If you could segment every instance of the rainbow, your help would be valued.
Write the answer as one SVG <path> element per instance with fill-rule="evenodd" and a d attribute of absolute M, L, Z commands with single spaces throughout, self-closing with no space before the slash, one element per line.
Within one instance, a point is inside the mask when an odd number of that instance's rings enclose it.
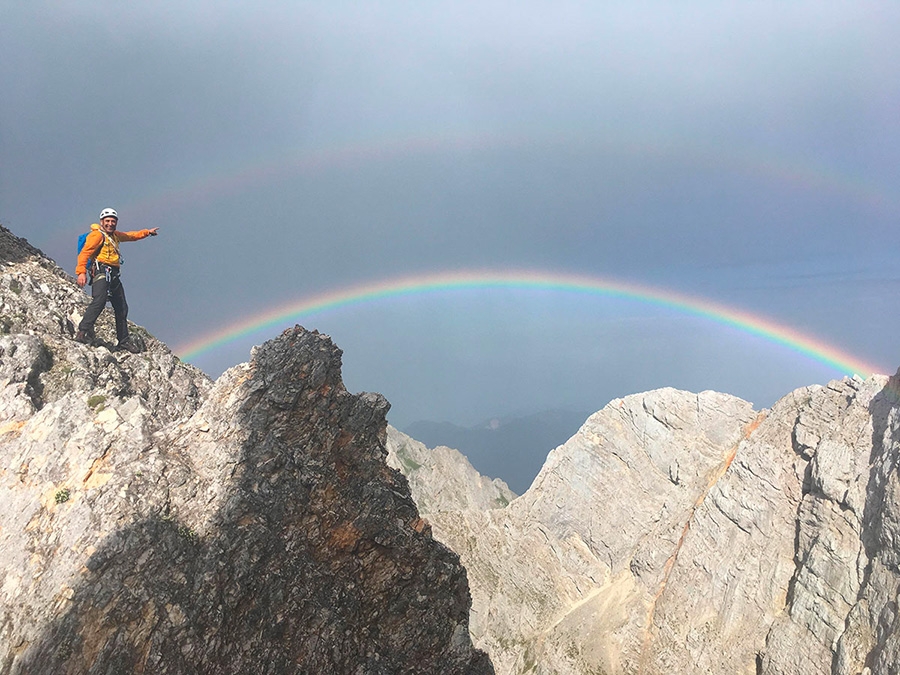
<path fill-rule="evenodd" d="M 174 349 L 185 360 L 190 361 L 234 341 L 267 331 L 280 330 L 286 324 L 311 317 L 319 313 L 340 308 L 377 302 L 384 299 L 458 290 L 487 289 L 520 289 L 563 292 L 625 299 L 662 307 L 729 326 L 787 348 L 833 368 L 843 374 L 867 376 L 885 371 L 827 343 L 761 316 L 669 290 L 598 277 L 526 270 L 522 271 L 459 271 L 393 278 L 325 292 L 270 309 L 199 337 Z"/>
<path fill-rule="evenodd" d="M 735 147 L 727 152 L 676 139 L 646 138 L 630 140 L 620 132 L 614 139 L 576 133 L 544 134 L 449 133 L 449 132 L 363 140 L 295 151 L 276 157 L 256 158 L 234 166 L 217 167 L 216 171 L 178 177 L 176 183 L 165 184 L 149 189 L 143 186 L 140 195 L 116 203 L 128 228 L 148 227 L 165 222 L 171 213 L 185 205 L 212 201 L 224 195 L 234 195 L 286 178 L 428 154 L 519 149 L 579 149 L 605 155 L 643 157 L 651 161 L 679 161 L 698 168 L 741 173 L 748 176 L 822 194 L 840 194 L 869 209 L 890 214 L 900 212 L 900 203 L 890 191 L 860 175 L 855 175 L 837 168 L 793 158 L 782 158 L 753 149 Z M 72 225 L 58 225 L 41 244 L 45 247 L 63 250 L 70 245 Z"/>
<path fill-rule="evenodd" d="M 233 167 L 223 167 L 211 174 L 183 178 L 178 182 L 122 206 L 120 212 L 146 213 L 156 207 L 173 208 L 182 203 L 210 200 L 222 195 L 231 195 L 296 174 L 311 173 L 386 161 L 403 157 L 442 153 L 521 149 L 586 149 L 596 154 L 644 157 L 657 161 L 681 161 L 704 169 L 733 171 L 808 190 L 831 194 L 840 193 L 859 203 L 881 210 L 897 211 L 897 200 L 884 188 L 855 175 L 825 165 L 772 156 L 751 148 L 733 148 L 728 152 L 694 143 L 662 138 L 631 139 L 620 133 L 614 138 L 597 137 L 590 134 L 504 134 L 469 132 L 464 133 L 436 133 L 364 140 L 303 150 L 273 158 L 261 158 Z"/>

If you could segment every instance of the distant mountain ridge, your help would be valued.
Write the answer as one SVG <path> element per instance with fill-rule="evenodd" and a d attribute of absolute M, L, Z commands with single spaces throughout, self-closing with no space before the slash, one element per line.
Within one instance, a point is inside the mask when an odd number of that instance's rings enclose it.
<path fill-rule="evenodd" d="M 473 509 L 482 510 L 506 507 L 516 496 L 501 479 L 491 479 L 479 474 L 458 450 L 440 446 L 431 449 L 388 425 L 386 446 L 387 452 L 387 463 L 403 473 L 408 479 L 411 492 L 421 513 L 425 515 L 435 512 Z"/>
<path fill-rule="evenodd" d="M 418 421 L 406 426 L 403 432 L 430 447 L 443 446 L 459 450 L 480 473 L 504 480 L 512 490 L 520 494 L 527 490 L 543 464 L 549 451 L 568 440 L 578 429 L 591 412 L 558 409 L 535 413 L 494 418 L 472 427 L 464 427 L 448 422 Z"/>

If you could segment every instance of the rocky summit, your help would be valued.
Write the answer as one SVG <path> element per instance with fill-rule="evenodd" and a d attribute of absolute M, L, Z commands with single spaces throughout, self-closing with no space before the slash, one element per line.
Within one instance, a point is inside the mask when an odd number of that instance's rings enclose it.
<path fill-rule="evenodd" d="M 98 325 L 98 345 L 86 346 L 71 339 L 88 298 L 61 269 L 24 241 L 0 227 L 0 617 L 0 674 L 121 673 L 493 673 L 488 656 L 472 647 L 468 627 L 470 600 L 465 571 L 454 553 L 433 539 L 429 525 L 420 518 L 404 477 L 385 463 L 387 401 L 377 394 L 350 394 L 341 382 L 341 352 L 326 336 L 297 327 L 254 350 L 250 362 L 230 369 L 214 383 L 135 325 L 143 351 L 137 354 L 112 351 L 113 326 L 108 315 Z"/>
<path fill-rule="evenodd" d="M 590 417 L 574 437 L 551 452 L 532 487 L 505 507 L 477 502 L 458 508 L 432 494 L 417 495 L 442 481 L 410 479 L 416 496 L 437 537 L 459 552 L 468 571 L 473 597 L 471 628 L 475 643 L 489 652 L 498 673 L 597 674 L 895 675 L 900 669 L 900 373 L 892 377 L 849 378 L 793 391 L 768 410 L 757 411 L 741 399 L 711 392 L 697 394 L 667 389 L 617 399 Z M 398 463 L 413 475 L 432 463 L 419 452 L 414 462 Z M 401 453 L 409 454 L 403 439 L 391 439 Z"/>

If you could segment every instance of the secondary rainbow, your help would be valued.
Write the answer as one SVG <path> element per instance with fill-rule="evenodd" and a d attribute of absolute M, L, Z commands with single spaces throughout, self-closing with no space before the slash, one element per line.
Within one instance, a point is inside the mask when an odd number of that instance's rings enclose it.
<path fill-rule="evenodd" d="M 119 212 L 129 223 L 157 223 L 186 204 L 214 200 L 223 195 L 233 195 L 280 180 L 343 167 L 357 167 L 398 158 L 460 152 L 512 149 L 590 148 L 596 155 L 645 157 L 653 161 L 677 161 L 719 171 L 732 171 L 771 180 L 777 183 L 829 194 L 841 194 L 865 206 L 894 214 L 900 209 L 896 196 L 882 186 L 852 172 L 795 158 L 774 156 L 751 149 L 736 147 L 724 151 L 673 138 L 641 138 L 630 140 L 621 130 L 612 138 L 595 137 L 589 134 L 510 134 L 433 132 L 428 134 L 358 140 L 354 142 L 293 151 L 279 156 L 254 158 L 234 166 L 221 166 L 209 173 L 181 176 L 177 183 L 163 184 L 151 189 L 142 188 L 141 196 L 117 204 Z M 62 250 L 71 241 L 71 225 L 60 225 L 42 246 Z"/>
<path fill-rule="evenodd" d="M 282 328 L 288 323 L 310 318 L 318 313 L 349 306 L 366 304 L 389 298 L 457 290 L 503 288 L 566 292 L 626 299 L 663 307 L 729 326 L 787 348 L 829 366 L 842 373 L 865 376 L 882 371 L 878 367 L 811 336 L 761 316 L 669 290 L 598 277 L 535 271 L 457 271 L 386 279 L 316 294 L 282 306 L 272 308 L 209 333 L 176 348 L 183 359 L 189 361 L 234 341 L 269 330 Z"/>
<path fill-rule="evenodd" d="M 397 158 L 439 153 L 509 149 L 536 149 L 589 148 L 598 155 L 608 154 L 650 158 L 656 161 L 675 160 L 711 169 L 741 172 L 808 189 L 831 193 L 841 193 L 859 202 L 878 208 L 896 210 L 898 202 L 886 189 L 850 172 L 794 158 L 764 154 L 753 148 L 733 147 L 728 152 L 675 138 L 630 137 L 620 132 L 613 138 L 597 137 L 590 134 L 560 133 L 521 133 L 517 134 L 433 132 L 428 134 L 380 137 L 292 152 L 282 156 L 257 158 L 235 167 L 221 167 L 213 173 L 183 178 L 176 184 L 163 187 L 121 208 L 140 213 L 155 205 L 173 208 L 180 202 L 202 200 L 225 194 L 233 194 L 292 175 L 347 166 L 359 166 Z"/>

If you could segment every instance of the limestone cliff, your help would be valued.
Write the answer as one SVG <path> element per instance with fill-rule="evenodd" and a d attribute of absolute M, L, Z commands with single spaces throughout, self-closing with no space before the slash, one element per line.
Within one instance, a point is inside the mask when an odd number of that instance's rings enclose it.
<path fill-rule="evenodd" d="M 432 449 L 388 425 L 386 447 L 388 464 L 400 471 L 407 477 L 412 495 L 421 513 L 427 517 L 436 512 L 472 509 L 479 510 L 505 507 L 516 496 L 502 480 L 487 478 L 478 473 L 465 457 L 457 450 L 442 446 Z"/>
<path fill-rule="evenodd" d="M 352 395 L 342 386 L 339 351 L 328 337 L 296 327 L 255 350 L 250 362 L 234 367 L 213 383 L 139 328 L 145 350 L 137 355 L 77 344 L 70 339 L 87 299 L 68 276 L 26 243 L 0 228 L 0 557 L 0 673 L 493 673 L 486 655 L 472 648 L 468 630 L 469 596 L 465 573 L 456 555 L 434 540 L 416 510 L 405 479 L 385 464 L 386 400 L 375 394 Z M 100 337 L 111 337 L 111 321 L 97 326 Z"/>
<path fill-rule="evenodd" d="M 757 412 L 745 401 L 719 394 L 662 390 L 616 400 L 590 418 L 570 441 L 551 452 L 532 488 L 502 509 L 466 509 L 428 513 L 437 537 L 459 552 L 468 570 L 473 597 L 471 629 L 474 641 L 490 653 L 498 673 L 682 673 L 814 675 L 890 674 L 900 670 L 900 619 L 896 610 L 900 583 L 900 377 L 873 376 L 867 380 L 847 379 L 794 391 L 768 410 Z"/>

